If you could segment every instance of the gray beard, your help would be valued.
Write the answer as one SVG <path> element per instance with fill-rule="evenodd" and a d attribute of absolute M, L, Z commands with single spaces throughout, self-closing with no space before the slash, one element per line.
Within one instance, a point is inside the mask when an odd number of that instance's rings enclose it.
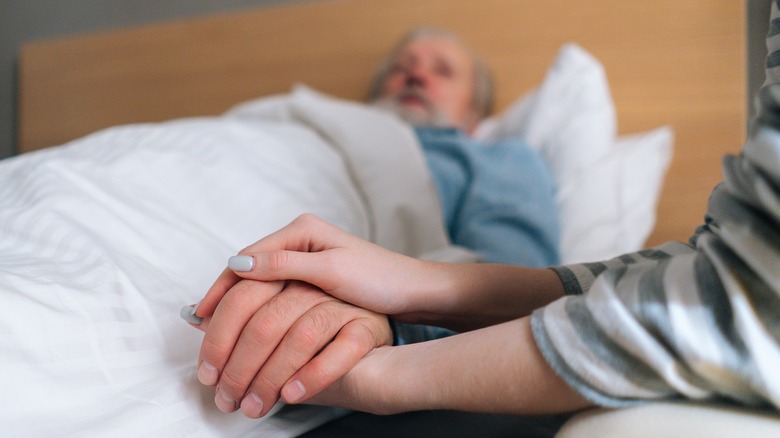
<path fill-rule="evenodd" d="M 424 112 L 406 107 L 400 104 L 397 99 L 390 97 L 377 99 L 371 103 L 376 107 L 388 111 L 398 116 L 405 121 L 414 126 L 450 127 L 454 126 L 447 115 L 433 106 L 423 95 L 422 98 L 425 108 Z"/>

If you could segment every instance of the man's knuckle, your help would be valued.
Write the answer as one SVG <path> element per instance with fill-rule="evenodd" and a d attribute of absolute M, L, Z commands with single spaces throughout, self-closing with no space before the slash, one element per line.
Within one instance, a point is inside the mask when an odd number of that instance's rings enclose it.
<path fill-rule="evenodd" d="M 210 363 L 218 363 L 220 362 L 213 359 L 217 358 L 224 358 L 228 356 L 233 349 L 223 341 L 207 334 L 204 338 L 202 344 L 202 349 L 205 360 Z"/>
<path fill-rule="evenodd" d="M 268 308 L 267 314 L 277 317 L 277 323 L 287 319 L 291 315 L 302 305 L 306 297 L 296 290 L 286 290 L 281 293 L 274 296 L 267 304 Z"/>
<path fill-rule="evenodd" d="M 279 382 L 270 375 L 262 370 L 257 374 L 254 380 L 253 385 L 253 390 L 257 391 L 260 395 L 267 394 L 272 394 L 276 396 L 281 387 L 283 382 Z"/>
<path fill-rule="evenodd" d="M 296 218 L 295 222 L 305 227 L 317 226 L 322 220 L 315 215 L 311 213 L 304 213 Z"/>
<path fill-rule="evenodd" d="M 321 336 L 321 332 L 313 324 L 301 324 L 291 335 L 291 343 L 290 347 L 299 352 L 306 352 L 310 351 L 318 346 Z"/>
<path fill-rule="evenodd" d="M 358 320 L 356 323 L 358 328 L 351 333 L 351 341 L 357 351 L 364 355 L 371 349 L 384 343 L 383 337 L 364 320 Z"/>
<path fill-rule="evenodd" d="M 280 329 L 281 325 L 278 320 L 276 315 L 270 314 L 269 315 L 265 315 L 261 318 L 254 318 L 248 323 L 247 328 L 244 333 L 245 341 L 250 344 L 250 348 L 253 350 L 267 345 L 280 334 Z"/>
<path fill-rule="evenodd" d="M 316 366 L 312 366 L 309 370 L 310 376 L 310 380 L 320 385 L 324 386 L 336 379 L 338 376 L 334 368 L 333 364 L 321 363 Z"/>
<path fill-rule="evenodd" d="M 372 345 L 368 342 L 366 342 L 366 337 L 354 334 L 346 335 L 344 346 L 346 353 L 349 357 L 362 357 L 368 352 Z"/>
<path fill-rule="evenodd" d="M 294 222 L 301 223 L 306 223 L 311 221 L 315 217 L 313 214 L 309 213 L 301 213 L 294 221 Z"/>
<path fill-rule="evenodd" d="M 315 328 L 323 332 L 328 332 L 333 330 L 334 326 L 342 326 L 344 323 L 344 314 L 340 311 L 338 302 L 334 301 L 327 301 L 318 306 L 313 313 L 312 321 Z"/>
<path fill-rule="evenodd" d="M 256 292 L 253 287 L 254 280 L 242 279 L 234 285 L 231 288 L 220 303 L 220 306 L 227 306 L 231 307 L 231 310 L 237 310 L 245 307 L 247 302 L 253 302 L 255 299 Z"/>
<path fill-rule="evenodd" d="M 225 390 L 234 395 L 241 395 L 245 390 L 249 382 L 251 382 L 253 376 L 249 375 L 245 372 L 229 368 L 226 368 L 223 372 L 219 380 L 219 385 L 220 389 Z"/>

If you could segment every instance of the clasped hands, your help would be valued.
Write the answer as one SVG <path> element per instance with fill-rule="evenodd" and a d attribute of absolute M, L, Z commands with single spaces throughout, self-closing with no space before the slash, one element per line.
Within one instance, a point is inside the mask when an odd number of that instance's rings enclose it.
<path fill-rule="evenodd" d="M 403 286 L 405 279 L 398 276 L 413 259 L 396 254 L 352 236 L 312 216 L 303 215 L 285 228 L 242 250 L 238 258 L 240 270 L 225 269 L 200 303 L 189 310 L 190 323 L 205 333 L 198 359 L 198 379 L 202 384 L 215 387 L 215 403 L 222 412 L 240 411 L 247 417 L 257 418 L 267 414 L 280 398 L 289 404 L 308 401 L 340 379 L 373 349 L 392 344 L 392 334 L 387 314 L 400 312 L 404 307 L 399 295 L 387 292 Z M 356 304 L 349 304 L 333 295 Z"/>

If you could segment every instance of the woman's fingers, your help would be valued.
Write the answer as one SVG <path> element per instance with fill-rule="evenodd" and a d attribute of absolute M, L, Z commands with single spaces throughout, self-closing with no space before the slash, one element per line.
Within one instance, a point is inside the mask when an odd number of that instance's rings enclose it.
<path fill-rule="evenodd" d="M 251 252 L 245 251 L 241 254 L 230 258 L 228 262 L 228 268 L 233 274 L 244 278 L 265 281 L 286 280 L 291 279 L 298 280 L 313 284 L 326 291 L 334 286 L 334 280 L 331 274 L 337 269 L 337 262 L 333 257 L 339 255 L 330 251 L 313 253 L 283 250 L 273 250 L 275 251 Z"/>
<path fill-rule="evenodd" d="M 280 230 L 265 237 L 241 251 L 239 256 L 231 258 L 229 262 L 230 267 L 224 270 L 210 288 L 191 317 L 202 317 L 211 315 L 230 288 L 244 278 L 268 281 L 296 279 L 314 284 L 321 288 L 326 288 L 336 283 L 327 274 L 333 267 L 328 262 L 333 259 L 326 250 L 338 248 L 346 241 L 359 241 L 361 240 L 332 225 L 310 214 L 303 214 Z M 317 255 L 308 259 L 307 255 Z"/>
<path fill-rule="evenodd" d="M 427 300 L 419 294 L 431 288 L 424 285 L 426 265 L 419 260 L 393 252 L 372 243 L 351 235 L 311 215 L 302 215 L 287 226 L 251 245 L 229 260 L 229 266 L 214 283 L 202 301 L 194 316 L 199 317 L 209 316 L 230 288 L 242 278 L 263 281 L 297 280 L 311 284 L 344 301 L 384 314 L 396 314 L 408 312 L 410 308 L 425 304 Z"/>

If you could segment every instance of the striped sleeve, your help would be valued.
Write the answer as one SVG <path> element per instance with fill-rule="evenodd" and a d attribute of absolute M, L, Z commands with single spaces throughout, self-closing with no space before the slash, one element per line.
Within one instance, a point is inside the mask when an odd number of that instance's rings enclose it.
<path fill-rule="evenodd" d="M 607 261 L 564 266 L 552 267 L 563 283 L 566 295 L 580 295 L 589 289 L 597 277 L 605 271 L 623 268 L 638 263 L 651 263 L 691 251 L 691 246 L 678 242 L 668 242 L 656 248 L 643 250 L 623 255 Z"/>
<path fill-rule="evenodd" d="M 778 12 L 779 5 L 777 0 L 774 0 L 771 6 L 771 17 L 768 35 L 767 34 L 766 44 L 768 56 L 766 62 L 766 76 L 764 85 L 767 85 L 780 83 L 780 15 Z"/>
<path fill-rule="evenodd" d="M 397 322 L 391 319 L 390 321 L 393 334 L 393 345 L 403 345 L 427 341 L 447 337 L 458 333 L 455 331 L 440 327 L 416 324 L 402 323 Z"/>
<path fill-rule="evenodd" d="M 751 135 L 739 156 L 726 157 L 723 162 L 724 181 L 712 191 L 704 224 L 691 239 L 691 245 L 667 244 L 649 253 L 637 253 L 602 263 L 555 268 L 569 295 L 533 313 L 532 322 L 535 340 L 546 360 L 573 388 L 597 405 L 621 406 L 645 400 L 672 398 L 707 399 L 727 399 L 748 405 L 772 405 L 780 410 L 780 300 L 780 84 L 780 27 L 778 2 L 772 2 L 772 26 L 768 38 L 767 82 L 759 93 L 760 110 L 751 130 Z"/>

